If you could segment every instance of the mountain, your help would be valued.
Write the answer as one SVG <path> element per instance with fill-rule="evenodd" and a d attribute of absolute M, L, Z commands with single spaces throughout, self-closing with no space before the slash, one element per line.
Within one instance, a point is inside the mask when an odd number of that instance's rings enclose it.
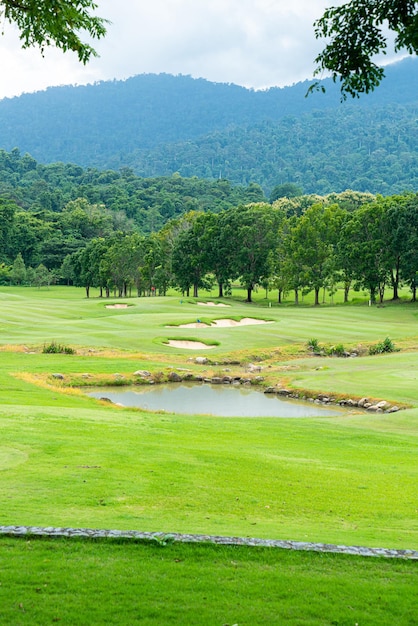
<path fill-rule="evenodd" d="M 304 98 L 310 83 L 306 81 L 289 87 L 256 91 L 231 84 L 213 83 L 187 76 L 141 75 L 122 81 L 108 81 L 85 86 L 54 87 L 44 91 L 0 101 L 0 148 L 9 151 L 16 147 L 44 163 L 63 162 L 104 169 L 129 167 L 142 176 L 180 175 L 229 179 L 238 184 L 260 183 L 268 194 L 276 184 L 291 181 L 301 184 L 305 192 L 327 193 L 348 188 L 381 193 L 394 193 L 407 189 L 418 189 L 417 160 L 418 59 L 409 58 L 386 68 L 387 76 L 375 92 L 358 100 L 340 102 L 338 88 L 330 81 L 325 81 L 326 94 L 316 93 Z"/>

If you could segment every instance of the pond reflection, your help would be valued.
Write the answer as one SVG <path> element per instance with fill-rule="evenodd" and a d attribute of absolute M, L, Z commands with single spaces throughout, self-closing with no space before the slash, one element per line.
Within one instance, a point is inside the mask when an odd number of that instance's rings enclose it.
<path fill-rule="evenodd" d="M 293 400 L 285 400 L 273 394 L 266 394 L 248 387 L 189 383 L 183 382 L 148 386 L 124 387 L 103 387 L 88 391 L 88 395 L 98 399 L 105 398 L 127 407 L 135 407 L 154 411 L 163 410 L 170 413 L 187 414 L 207 414 L 215 416 L 232 417 L 271 417 L 292 418 L 340 415 L 344 411 L 338 407 L 325 407 L 312 403 Z"/>

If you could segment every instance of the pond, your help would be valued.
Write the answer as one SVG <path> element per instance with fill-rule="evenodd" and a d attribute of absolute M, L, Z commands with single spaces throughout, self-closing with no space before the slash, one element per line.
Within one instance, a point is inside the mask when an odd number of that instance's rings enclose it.
<path fill-rule="evenodd" d="M 187 414 L 206 414 L 225 417 L 269 417 L 294 418 L 341 415 L 344 411 L 338 407 L 327 407 L 308 402 L 292 400 L 284 400 L 273 394 L 265 394 L 252 388 L 221 385 L 187 383 L 183 382 L 148 386 L 124 387 L 104 387 L 89 391 L 88 395 L 98 399 L 105 398 L 127 407 L 135 407 L 155 411 L 163 410 L 170 413 Z"/>

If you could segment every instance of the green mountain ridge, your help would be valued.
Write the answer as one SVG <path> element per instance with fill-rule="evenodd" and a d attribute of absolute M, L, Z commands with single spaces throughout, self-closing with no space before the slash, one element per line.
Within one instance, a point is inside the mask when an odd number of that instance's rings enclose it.
<path fill-rule="evenodd" d="M 59 161 L 107 170 L 128 167 L 141 176 L 152 177 L 169 176 L 177 172 L 186 177 L 226 178 L 237 184 L 259 183 L 268 195 L 275 185 L 290 181 L 298 183 L 306 193 L 328 193 L 349 188 L 376 193 L 390 194 L 417 188 L 417 173 L 418 59 L 408 58 L 386 68 L 387 77 L 375 92 L 358 100 L 340 102 L 338 86 L 325 80 L 326 94 L 313 94 L 305 99 L 310 82 L 306 81 L 289 87 L 256 91 L 230 84 L 213 83 L 188 76 L 142 75 L 122 81 L 108 81 L 85 86 L 54 87 L 44 91 L 0 101 L 0 148 L 9 151 L 16 147 L 46 164 Z"/>

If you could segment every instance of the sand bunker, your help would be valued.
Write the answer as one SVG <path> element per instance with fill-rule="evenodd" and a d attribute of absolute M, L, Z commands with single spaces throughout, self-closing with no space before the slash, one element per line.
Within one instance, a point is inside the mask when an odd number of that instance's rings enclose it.
<path fill-rule="evenodd" d="M 209 325 L 205 323 L 201 322 L 193 322 L 195 323 L 190 323 L 179 325 L 174 325 L 166 326 L 166 328 L 205 328 L 209 327 Z"/>
<path fill-rule="evenodd" d="M 171 347 L 188 349 L 195 350 L 200 350 L 205 349 L 205 350 L 214 348 L 215 346 L 206 344 L 201 342 L 194 341 L 176 340 L 169 340 L 167 344 Z"/>
<path fill-rule="evenodd" d="M 243 318 L 239 321 L 231 319 L 224 319 L 214 320 L 211 324 L 211 326 L 216 327 L 225 327 L 244 326 L 251 325 L 264 324 L 273 323 L 268 321 L 252 318 Z"/>
<path fill-rule="evenodd" d="M 221 303 L 217 303 L 213 302 L 209 301 L 211 302 L 197 302 L 197 305 L 204 306 L 212 306 L 225 307 L 229 307 L 230 305 L 225 304 Z"/>
<path fill-rule="evenodd" d="M 111 309 L 123 309 L 128 308 L 128 305 L 126 304 L 115 304 L 111 305 L 106 305 L 106 308 Z"/>
<path fill-rule="evenodd" d="M 270 321 L 263 320 L 252 318 L 244 318 L 238 321 L 231 319 L 222 319 L 214 320 L 210 325 L 199 321 L 192 323 L 183 324 L 175 327 L 178 328 L 196 328 L 219 327 L 231 327 L 273 323 Z M 174 327 L 170 326 L 172 328 Z"/>

